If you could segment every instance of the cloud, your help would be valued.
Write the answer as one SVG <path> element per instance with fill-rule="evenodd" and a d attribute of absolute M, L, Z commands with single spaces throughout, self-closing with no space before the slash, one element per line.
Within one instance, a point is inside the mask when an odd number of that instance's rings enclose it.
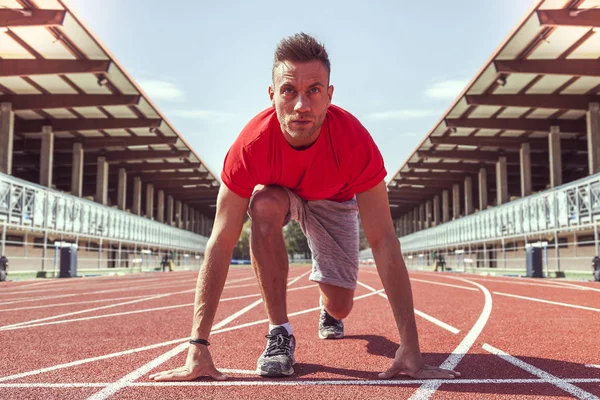
<path fill-rule="evenodd" d="M 369 113 L 366 117 L 370 119 L 383 121 L 388 120 L 404 120 L 419 119 L 426 118 L 434 116 L 438 116 L 440 112 L 438 110 L 416 109 L 403 109 L 399 110 L 392 110 L 381 112 Z"/>
<path fill-rule="evenodd" d="M 432 85 L 426 89 L 425 94 L 427 97 L 435 99 L 455 99 L 459 95 L 469 82 L 468 80 L 455 79 L 453 80 L 446 80 L 437 82 Z"/>
<path fill-rule="evenodd" d="M 176 101 L 183 100 L 184 96 L 184 92 L 172 83 L 166 81 L 156 80 L 139 80 L 138 82 L 144 91 L 148 94 L 151 99 L 156 100 Z"/>
<path fill-rule="evenodd" d="M 170 115 L 174 115 L 183 118 L 201 120 L 224 120 L 228 119 L 234 115 L 228 112 L 223 112 L 214 110 L 200 109 L 192 109 L 190 110 L 175 110 L 170 112 Z"/>

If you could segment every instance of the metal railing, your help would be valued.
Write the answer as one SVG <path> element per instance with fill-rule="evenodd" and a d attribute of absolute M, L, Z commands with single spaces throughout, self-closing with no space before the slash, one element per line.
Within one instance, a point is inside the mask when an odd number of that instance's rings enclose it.
<path fill-rule="evenodd" d="M 190 250 L 195 252 L 204 251 L 208 238 L 192 232 L 174 227 L 143 217 L 134 215 L 128 212 L 102 205 L 98 203 L 54 190 L 4 174 L 0 174 L 0 220 L 5 226 L 45 232 L 65 234 L 80 237 L 90 237 L 117 241 L 138 243 L 143 245 Z"/>
<path fill-rule="evenodd" d="M 559 232 L 592 225 L 600 223 L 600 173 L 542 192 L 442 224 L 438 226 L 407 235 L 399 238 L 403 253 L 443 248 L 514 237 Z M 361 259 L 372 257 L 371 249 L 361 251 Z"/>

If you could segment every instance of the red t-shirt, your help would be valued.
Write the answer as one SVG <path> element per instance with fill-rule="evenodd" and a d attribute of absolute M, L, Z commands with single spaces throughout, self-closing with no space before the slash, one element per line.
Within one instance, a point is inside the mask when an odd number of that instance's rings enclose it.
<path fill-rule="evenodd" d="M 250 198 L 256 185 L 275 185 L 288 188 L 305 200 L 329 200 L 341 202 L 352 199 L 355 194 L 371 189 L 383 180 L 386 175 L 383 159 L 377 147 L 369 133 L 353 115 L 339 107 L 331 105 L 328 109 L 319 137 L 310 147 L 302 150 L 296 150 L 288 144 L 284 137 L 274 108 L 270 108 L 260 113 L 247 124 L 229 150 L 226 156 L 221 177 L 226 186 L 241 197 Z"/>

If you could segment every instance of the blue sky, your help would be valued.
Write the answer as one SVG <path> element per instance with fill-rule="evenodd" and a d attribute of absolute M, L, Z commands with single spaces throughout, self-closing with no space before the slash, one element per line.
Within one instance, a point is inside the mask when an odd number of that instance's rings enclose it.
<path fill-rule="evenodd" d="M 280 38 L 302 31 L 314 36 L 326 45 L 332 65 L 331 83 L 335 86 L 333 101 L 357 116 L 370 132 L 382 152 L 389 175 L 397 170 L 492 53 L 533 4 L 533 0 L 509 0 L 493 1 L 471 0 L 388 1 L 368 0 L 281 2 L 257 0 L 250 1 L 158 0 L 67 0 L 67 4 L 77 12 L 159 107 L 215 174 L 220 174 L 225 153 L 249 119 L 270 105 L 266 91 L 270 82 L 273 51 Z"/>

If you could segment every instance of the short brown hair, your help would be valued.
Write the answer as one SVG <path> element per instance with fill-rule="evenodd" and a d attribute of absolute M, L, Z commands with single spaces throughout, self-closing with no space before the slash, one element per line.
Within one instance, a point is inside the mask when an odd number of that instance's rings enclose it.
<path fill-rule="evenodd" d="M 318 42 L 315 38 L 305 33 L 301 32 L 285 38 L 280 41 L 275 51 L 272 75 L 275 68 L 281 63 L 285 61 L 300 62 L 320 61 L 326 69 L 329 75 L 331 71 L 330 63 L 328 55 L 323 44 Z"/>

